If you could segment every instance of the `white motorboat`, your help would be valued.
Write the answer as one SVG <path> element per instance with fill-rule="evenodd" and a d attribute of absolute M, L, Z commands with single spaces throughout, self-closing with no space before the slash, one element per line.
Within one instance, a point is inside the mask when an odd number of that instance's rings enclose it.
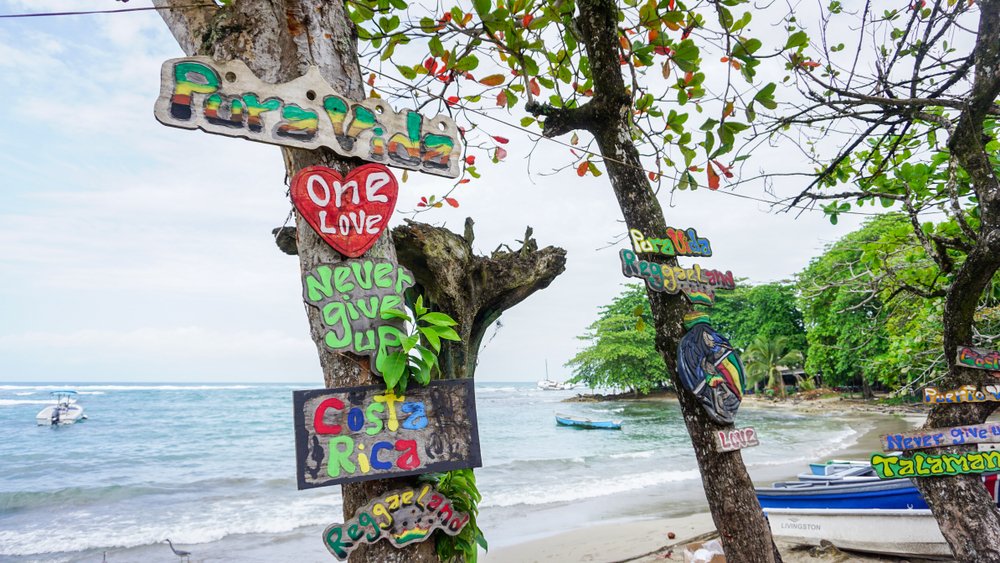
<path fill-rule="evenodd" d="M 952 558 L 951 549 L 943 537 L 930 510 L 926 509 L 832 509 L 770 508 L 765 510 L 774 539 L 792 543 L 818 546 L 824 539 L 839 549 L 905 557 Z"/>
<path fill-rule="evenodd" d="M 77 392 L 69 390 L 60 390 L 49 393 L 54 398 L 55 403 L 42 409 L 36 416 L 36 421 L 39 426 L 54 426 L 67 425 L 86 420 L 83 407 L 77 403 Z"/>

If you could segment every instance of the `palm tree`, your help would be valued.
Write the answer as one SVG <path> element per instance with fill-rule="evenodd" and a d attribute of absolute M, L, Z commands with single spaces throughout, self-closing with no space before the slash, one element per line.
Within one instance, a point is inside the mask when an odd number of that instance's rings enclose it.
<path fill-rule="evenodd" d="M 782 373 L 782 368 L 795 367 L 802 363 L 803 356 L 800 350 L 788 350 L 788 337 L 778 336 L 769 339 L 762 335 L 757 335 L 747 347 L 743 355 L 749 381 L 751 386 L 764 378 L 768 379 L 768 387 L 779 391 L 782 398 L 786 396 Z"/>

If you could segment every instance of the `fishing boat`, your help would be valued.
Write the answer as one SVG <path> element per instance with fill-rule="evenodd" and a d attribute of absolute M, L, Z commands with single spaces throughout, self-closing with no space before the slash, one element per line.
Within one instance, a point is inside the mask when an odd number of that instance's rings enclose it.
<path fill-rule="evenodd" d="M 952 554 L 949 546 L 943 537 L 930 510 L 926 509 L 854 509 L 816 508 L 811 509 L 771 508 L 765 511 L 774 539 L 796 544 L 818 546 L 823 541 L 830 542 L 839 549 L 865 552 L 902 557 L 950 558 Z"/>
<path fill-rule="evenodd" d="M 555 417 L 558 425 L 568 426 L 591 429 L 610 429 L 619 430 L 622 428 L 623 420 L 594 420 L 586 418 L 557 413 Z"/>
<path fill-rule="evenodd" d="M 83 407 L 77 403 L 77 392 L 70 390 L 57 390 L 50 393 L 56 403 L 46 407 L 39 412 L 36 416 L 36 421 L 39 426 L 56 426 L 67 425 L 86 420 Z"/>
<path fill-rule="evenodd" d="M 762 508 L 803 509 L 916 509 L 928 508 L 926 503 L 914 485 L 907 479 L 882 481 L 876 476 L 858 478 L 854 480 L 784 481 L 775 483 L 770 487 L 755 488 L 756 493 Z"/>

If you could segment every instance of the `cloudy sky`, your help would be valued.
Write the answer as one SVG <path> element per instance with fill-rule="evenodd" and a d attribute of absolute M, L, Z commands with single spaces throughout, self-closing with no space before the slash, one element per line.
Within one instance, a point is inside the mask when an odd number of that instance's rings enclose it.
<path fill-rule="evenodd" d="M 305 318 L 296 259 L 279 253 L 270 238 L 271 229 L 284 223 L 290 211 L 279 148 L 162 126 L 152 118 L 162 60 L 183 55 L 155 13 L 53 18 L 0 19 L 0 79 L 3 85 L 0 143 L 0 381 L 322 381 Z M 550 176 L 552 162 L 568 163 L 567 149 L 543 142 L 537 148 L 524 134 L 498 127 L 490 132 L 511 137 L 508 160 L 496 166 L 479 166 L 485 177 L 456 193 L 462 205 L 419 217 L 460 231 L 465 216 L 476 219 L 476 249 L 486 254 L 502 242 L 513 246 L 530 224 L 540 245 L 558 245 L 568 250 L 567 271 L 549 287 L 503 315 L 501 329 L 488 333 L 477 374 L 481 380 L 536 380 L 544 374 L 546 359 L 553 379 L 570 376 L 563 364 L 579 349 L 578 337 L 623 284 L 614 245 L 625 231 L 606 176 L 579 178 L 570 170 Z M 830 242 L 858 225 L 860 217 L 846 217 L 835 227 L 820 213 L 776 214 L 766 204 L 703 190 L 661 195 L 669 225 L 695 228 L 711 241 L 715 256 L 698 262 L 759 283 L 789 278 Z M 20 0 L 0 2 L 0 13 L 122 7 L 112 2 L 91 0 Z M 394 222 L 400 222 L 420 196 L 443 191 L 447 180 L 413 173 L 402 187 Z M 796 156 L 786 149 L 759 160 L 758 168 Z M 775 186 L 782 195 L 800 191 L 801 179 Z M 737 192 L 767 198 L 760 188 L 746 186 Z M 147 5 L 135 0 L 128 7 Z"/>

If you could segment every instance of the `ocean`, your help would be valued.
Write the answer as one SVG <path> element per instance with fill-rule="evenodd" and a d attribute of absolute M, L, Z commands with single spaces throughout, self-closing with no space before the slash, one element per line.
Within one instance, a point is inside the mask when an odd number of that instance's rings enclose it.
<path fill-rule="evenodd" d="M 296 563 L 333 560 L 321 544 L 320 529 L 342 519 L 339 486 L 297 491 L 292 423 L 292 390 L 320 387 L 308 384 L 12 384 L 0 384 L 0 561 L 176 561 L 163 542 L 166 537 L 196 553 L 195 561 L 225 561 L 237 543 L 244 549 L 239 559 L 275 560 L 272 549 L 284 539 L 315 535 L 315 552 L 295 554 Z M 476 383 L 483 466 L 476 474 L 483 497 L 480 520 L 492 545 L 504 545 L 592 523 L 688 513 L 705 508 L 693 452 L 676 402 L 652 400 L 593 403 L 562 402 L 581 391 L 541 391 L 532 383 Z M 865 429 L 844 419 L 746 407 L 738 414 L 738 425 L 756 427 L 762 445 L 742 452 L 754 480 L 790 471 L 851 445 Z M 65 388 L 76 390 L 90 420 L 63 428 L 36 427 L 35 414 L 49 403 L 49 391 Z M 555 412 L 624 420 L 623 431 L 589 431 L 555 426 Z"/>

